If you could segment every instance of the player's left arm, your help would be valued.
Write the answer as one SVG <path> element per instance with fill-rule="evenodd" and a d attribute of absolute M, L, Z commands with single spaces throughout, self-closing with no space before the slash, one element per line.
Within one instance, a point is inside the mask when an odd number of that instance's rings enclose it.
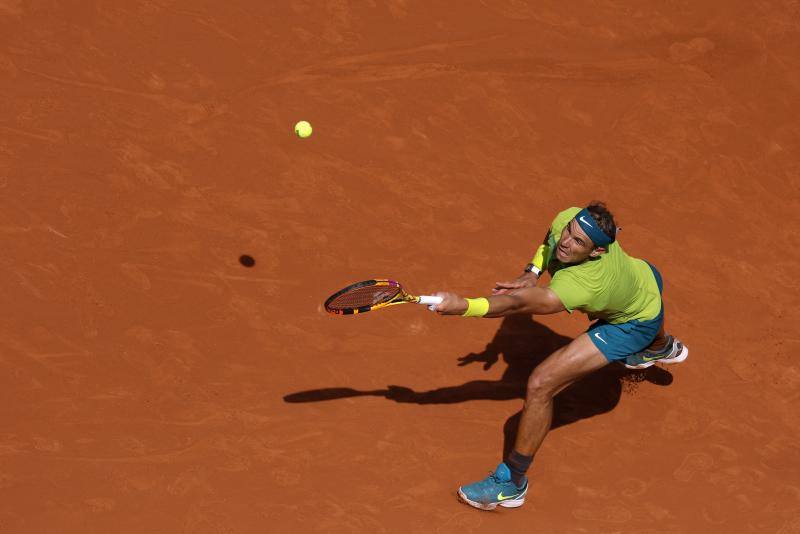
<path fill-rule="evenodd" d="M 553 314 L 566 310 L 565 306 L 555 292 L 545 287 L 529 287 L 515 290 L 507 294 L 489 296 L 485 298 L 488 303 L 488 311 L 482 316 L 487 317 L 502 317 L 515 314 Z M 441 292 L 436 294 L 444 299 L 434 310 L 441 315 L 463 315 L 467 310 L 469 306 L 467 299 L 453 293 Z"/>

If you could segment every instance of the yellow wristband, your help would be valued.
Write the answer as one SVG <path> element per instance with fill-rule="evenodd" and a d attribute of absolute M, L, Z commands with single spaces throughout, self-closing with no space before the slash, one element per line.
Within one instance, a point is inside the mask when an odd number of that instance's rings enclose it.
<path fill-rule="evenodd" d="M 486 315 L 489 310 L 489 303 L 488 299 L 484 298 L 477 298 L 473 299 L 467 298 L 468 307 L 466 311 L 463 315 L 465 317 L 482 317 Z"/>
<path fill-rule="evenodd" d="M 545 247 L 544 245 L 540 245 L 530 263 L 531 263 L 538 268 L 540 272 L 544 269 L 544 259 Z"/>

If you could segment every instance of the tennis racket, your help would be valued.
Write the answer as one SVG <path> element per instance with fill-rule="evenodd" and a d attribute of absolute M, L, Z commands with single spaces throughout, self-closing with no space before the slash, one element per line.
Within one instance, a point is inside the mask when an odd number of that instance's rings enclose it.
<path fill-rule="evenodd" d="M 399 282 L 386 279 L 374 279 L 360 282 L 350 285 L 330 296 L 325 302 L 325 309 L 328 313 L 343 315 L 365 313 L 369 311 L 399 304 L 412 303 L 427 305 L 433 310 L 432 306 L 441 303 L 442 298 L 435 296 L 414 296 L 407 293 Z"/>

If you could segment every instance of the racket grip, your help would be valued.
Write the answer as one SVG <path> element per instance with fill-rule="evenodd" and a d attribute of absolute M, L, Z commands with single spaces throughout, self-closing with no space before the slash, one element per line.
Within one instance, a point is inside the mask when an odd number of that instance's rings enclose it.
<path fill-rule="evenodd" d="M 419 297 L 419 304 L 428 305 L 434 305 L 438 304 L 442 302 L 442 297 L 434 296 L 424 296 L 424 295 Z"/>

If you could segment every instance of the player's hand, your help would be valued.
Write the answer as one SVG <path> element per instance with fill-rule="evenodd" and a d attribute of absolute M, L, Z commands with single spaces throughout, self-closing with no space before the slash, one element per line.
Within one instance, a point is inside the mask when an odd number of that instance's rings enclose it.
<path fill-rule="evenodd" d="M 492 295 L 505 294 L 510 293 L 511 291 L 524 288 L 533 287 L 536 285 L 536 281 L 535 277 L 531 278 L 519 278 L 512 281 L 500 282 L 496 282 L 495 286 L 492 290 Z"/>
<path fill-rule="evenodd" d="M 468 305 L 466 299 L 453 293 L 445 292 L 437 292 L 436 296 L 440 297 L 444 300 L 440 303 L 432 307 L 434 311 L 441 315 L 462 315 L 467 309 Z"/>

